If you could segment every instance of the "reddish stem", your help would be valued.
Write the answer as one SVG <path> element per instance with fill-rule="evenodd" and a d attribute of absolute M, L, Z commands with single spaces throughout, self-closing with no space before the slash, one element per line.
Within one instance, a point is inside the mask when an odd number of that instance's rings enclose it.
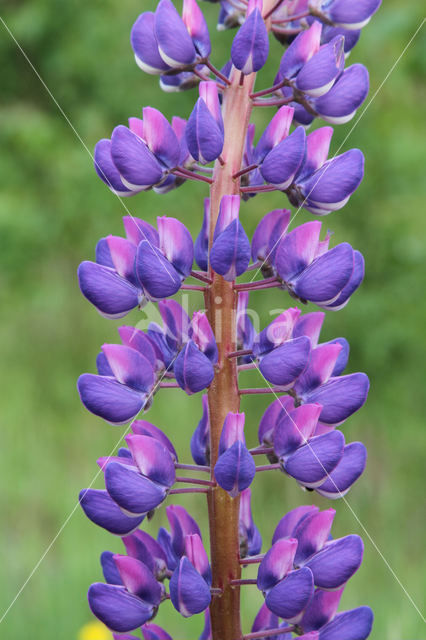
<path fill-rule="evenodd" d="M 264 471 L 275 470 L 281 469 L 281 465 L 277 463 L 277 464 L 264 465 L 256 467 L 256 472 L 260 472 Z"/>
<path fill-rule="evenodd" d="M 204 480 L 196 478 L 186 477 L 182 477 L 176 476 L 175 481 L 178 482 L 185 483 L 189 483 L 207 486 L 216 486 L 216 483 L 212 481 L 208 480 Z"/>
<path fill-rule="evenodd" d="M 278 107 L 289 104 L 295 100 L 293 95 L 288 98 L 279 99 L 281 98 L 274 99 L 260 100 L 253 100 L 253 106 L 258 107 L 266 107 L 273 106 Z"/>
<path fill-rule="evenodd" d="M 168 493 L 168 495 L 184 494 L 191 493 L 209 493 L 210 489 L 209 488 L 193 487 L 195 488 L 189 488 L 171 489 Z"/>
<path fill-rule="evenodd" d="M 174 170 L 171 172 L 178 176 L 200 181 L 205 182 L 211 185 L 212 183 L 212 179 L 205 176 L 199 175 L 193 172 L 182 167 L 179 167 Z"/>
<path fill-rule="evenodd" d="M 258 367 L 257 366 L 255 363 L 245 363 L 247 364 L 238 365 L 238 373 L 248 370 L 252 370 Z"/>
<path fill-rule="evenodd" d="M 202 292 L 206 291 L 206 287 L 205 286 L 201 286 L 184 284 L 179 288 L 182 290 L 202 291 Z"/>
<path fill-rule="evenodd" d="M 260 638 L 266 638 L 272 636 L 283 634 L 296 632 L 296 626 L 284 628 L 282 627 L 254 632 L 252 632 L 243 636 L 243 640 L 256 640 Z"/>
<path fill-rule="evenodd" d="M 253 456 L 256 455 L 266 455 L 272 453 L 274 451 L 272 447 L 267 447 L 269 448 L 263 447 L 257 447 L 259 448 L 251 449 L 249 451 Z"/>
<path fill-rule="evenodd" d="M 204 64 L 209 68 L 211 72 L 219 78 L 224 84 L 228 86 L 232 84 L 231 83 L 229 79 L 223 74 L 208 60 L 208 59 L 204 61 Z"/>
<path fill-rule="evenodd" d="M 248 166 L 235 173 L 233 176 L 234 179 L 236 179 L 256 169 L 260 165 L 256 164 L 252 164 Z"/>
<path fill-rule="evenodd" d="M 281 24 L 295 21 L 310 16 L 310 11 L 306 11 L 306 12 L 291 16 L 287 18 L 276 20 L 272 20 L 272 25 L 277 24 Z"/>
<path fill-rule="evenodd" d="M 241 565 L 258 564 L 263 561 L 264 555 L 263 553 L 262 555 L 250 557 L 242 558 L 241 557 L 239 561 Z"/>
<path fill-rule="evenodd" d="M 211 469 L 209 466 L 197 465 L 179 463 L 175 463 L 175 468 L 177 469 L 194 471 L 205 472 L 211 473 Z"/>
<path fill-rule="evenodd" d="M 190 274 L 192 277 L 197 279 L 208 284 L 211 284 L 213 280 L 203 273 L 198 271 L 193 271 L 193 269 L 190 273 Z"/>
<path fill-rule="evenodd" d="M 271 393 L 275 394 L 279 394 L 286 393 L 279 387 L 266 387 L 264 388 L 256 388 L 240 389 L 239 392 L 240 395 L 268 394 Z"/>
<path fill-rule="evenodd" d="M 231 582 L 229 583 L 234 586 L 249 585 L 255 585 L 257 584 L 257 580 L 255 579 L 237 579 L 229 581 Z"/>
<path fill-rule="evenodd" d="M 252 93 L 250 96 L 253 99 L 266 95 L 273 93 L 281 88 L 287 84 L 287 80 L 285 79 L 273 86 L 263 90 Z"/>
<path fill-rule="evenodd" d="M 226 356 L 229 358 L 234 358 L 242 356 L 250 355 L 252 354 L 252 350 L 251 349 L 247 349 L 245 350 L 239 350 L 231 352 Z"/>
<path fill-rule="evenodd" d="M 177 382 L 160 382 L 159 385 L 160 388 L 180 388 Z"/>
<path fill-rule="evenodd" d="M 252 282 L 246 283 L 236 284 L 233 288 L 237 291 L 247 291 L 275 287 L 281 284 L 279 280 L 275 276 L 259 281 Z"/>
<path fill-rule="evenodd" d="M 240 187 L 240 192 L 243 193 L 254 193 L 267 192 L 276 191 L 277 187 L 270 185 L 261 185 L 257 186 L 256 185 L 252 186 Z"/>

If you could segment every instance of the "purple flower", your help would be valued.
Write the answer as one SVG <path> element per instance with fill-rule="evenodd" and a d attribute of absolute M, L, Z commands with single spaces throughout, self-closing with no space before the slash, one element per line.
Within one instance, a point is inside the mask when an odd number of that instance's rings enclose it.
<path fill-rule="evenodd" d="M 288 192 L 289 198 L 294 206 L 302 206 L 316 215 L 325 215 L 341 208 L 345 205 L 362 180 L 364 171 L 364 157 L 361 151 L 357 149 L 352 149 L 327 161 L 330 142 L 333 131 L 331 127 L 324 127 L 309 134 L 306 139 L 306 149 L 305 160 Z"/>
<path fill-rule="evenodd" d="M 245 417 L 244 413 L 233 413 L 229 412 L 223 426 L 219 444 L 219 456 L 214 469 L 215 478 L 218 483 L 231 497 L 235 497 L 250 485 L 255 475 L 255 464 L 251 455 L 246 447 L 244 435 L 244 423 Z"/>
<path fill-rule="evenodd" d="M 221 200 L 219 214 L 213 238 L 213 242 L 210 254 L 210 261 L 212 269 L 217 273 L 223 276 L 226 281 L 233 281 L 238 276 L 244 273 L 247 268 L 250 261 L 250 243 L 244 230 L 239 220 L 239 215 L 240 197 L 236 195 L 230 196 L 224 195 Z"/>
<path fill-rule="evenodd" d="M 142 307 L 149 300 L 157 300 L 172 295 L 178 291 L 182 283 L 191 271 L 193 260 L 193 243 L 189 232 L 183 224 L 174 218 L 164 216 L 157 219 L 158 232 L 149 224 L 136 218 L 127 217 L 123 218 L 127 239 L 116 236 L 110 236 L 98 242 L 95 263 L 87 261 L 81 264 L 78 271 L 79 282 L 82 293 L 97 309 L 104 316 L 113 318 L 122 317 L 135 307 Z"/>
<path fill-rule="evenodd" d="M 187 557 L 183 556 L 180 560 L 178 566 L 175 570 L 170 581 L 170 595 L 172 603 L 176 610 L 180 612 L 182 616 L 189 617 L 205 610 L 209 605 L 211 598 L 209 586 Z"/>
<path fill-rule="evenodd" d="M 382 0 L 362 0 L 354 4 L 349 0 L 324 0 L 321 5 L 321 10 L 327 19 L 331 21 L 337 26 L 343 27 L 347 29 L 360 29 L 366 25 L 380 6 Z"/>
<path fill-rule="evenodd" d="M 237 311 L 237 350 L 248 350 L 252 349 L 255 338 L 255 330 L 253 324 L 247 311 L 249 296 L 248 292 L 241 291 L 238 296 Z M 237 363 L 242 364 L 252 362 L 251 356 L 240 356 Z"/>
<path fill-rule="evenodd" d="M 185 133 L 189 151 L 194 159 L 204 164 L 208 163 L 218 158 L 222 151 L 224 142 L 224 130 L 218 95 L 217 86 L 215 82 L 201 82 L 199 86 L 200 96 L 188 120 Z"/>
<path fill-rule="evenodd" d="M 217 362 L 218 354 L 217 348 L 212 330 L 205 314 L 201 312 L 194 313 L 189 333 L 189 339 L 177 356 L 173 368 L 176 380 L 181 388 L 189 395 L 196 393 L 208 387 L 214 376 L 214 366 Z"/>
<path fill-rule="evenodd" d="M 166 509 L 167 517 L 169 521 L 171 530 L 170 538 L 170 542 L 173 552 L 177 558 L 181 558 L 185 552 L 185 538 L 189 535 L 196 534 L 201 538 L 202 538 L 200 530 L 198 525 L 194 518 L 180 505 L 169 505 Z"/>
<path fill-rule="evenodd" d="M 194 245 L 194 257 L 197 264 L 203 271 L 208 271 L 209 261 L 209 239 L 210 217 L 210 198 L 204 198 L 204 211 L 202 227 Z"/>
<path fill-rule="evenodd" d="M 102 351 L 112 375 L 96 375 L 87 373 L 80 376 L 77 383 L 78 390 L 82 403 L 89 411 L 113 424 L 124 424 L 136 416 L 147 404 L 152 394 L 155 382 L 155 376 L 153 364 L 137 350 L 123 345 L 108 344 L 102 346 Z"/>
<path fill-rule="evenodd" d="M 145 623 L 141 629 L 144 640 L 172 640 L 172 637 L 163 629 L 157 625 L 152 623 Z M 116 640 L 120 640 L 119 638 Z M 126 640 L 125 638 L 122 640 Z"/>
<path fill-rule="evenodd" d="M 292 183 L 303 161 L 305 153 L 306 137 L 304 127 L 298 127 L 292 133 L 273 148 L 265 157 L 260 167 L 260 171 L 266 182 L 271 184 L 282 190 L 287 189 Z"/>
<path fill-rule="evenodd" d="M 79 497 L 80 504 L 87 517 L 93 522 L 113 534 L 121 536 L 127 535 L 136 529 L 144 519 L 145 515 L 133 516 L 125 514 L 109 495 L 107 491 L 88 488 L 81 491 Z"/>
<path fill-rule="evenodd" d="M 202 416 L 191 438 L 191 442 L 190 444 L 192 457 L 197 465 L 210 465 L 210 426 L 208 410 L 208 396 L 203 394 L 202 401 Z"/>
<path fill-rule="evenodd" d="M 100 583 L 95 583 L 89 588 L 88 595 L 89 605 L 94 615 L 113 631 L 121 633 L 129 631 L 137 628 L 152 618 L 156 610 L 156 605 L 148 602 L 146 602 L 123 587 L 119 586 Z"/>
<path fill-rule="evenodd" d="M 262 15 L 262 0 L 251 0 L 248 4 L 245 21 L 234 38 L 231 50 L 231 58 L 233 65 L 245 75 L 258 71 L 263 67 L 268 57 L 269 49 L 269 42 L 267 30 Z"/>
<path fill-rule="evenodd" d="M 168 566 L 166 554 L 162 547 L 157 541 L 144 531 L 138 529 L 132 533 L 122 538 L 123 543 L 125 547 L 127 555 L 136 559 L 144 563 L 150 570 L 158 581 L 162 581 L 168 574 Z"/>
<path fill-rule="evenodd" d="M 239 519 L 240 556 L 242 558 L 250 556 L 254 556 L 260 553 L 262 544 L 262 538 L 258 529 L 253 520 L 251 506 L 251 489 L 247 488 L 241 492 L 240 496 Z"/>

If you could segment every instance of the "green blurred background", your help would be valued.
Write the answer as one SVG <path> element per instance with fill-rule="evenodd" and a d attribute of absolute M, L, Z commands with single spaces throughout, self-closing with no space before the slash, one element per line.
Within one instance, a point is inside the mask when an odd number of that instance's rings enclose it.
<path fill-rule="evenodd" d="M 0 23 L 0 172 L 1 420 L 0 618 L 68 517 L 65 527 L 1 624 L 0 637 L 10 640 L 73 640 L 91 616 L 86 600 L 87 585 L 101 578 L 98 557 L 102 549 L 121 550 L 121 542 L 88 522 L 75 504 L 79 489 L 90 484 L 97 470 L 96 457 L 109 454 L 126 429 L 110 427 L 81 408 L 74 383 L 81 372 L 94 370 L 94 359 L 102 342 L 115 341 L 118 322 L 103 320 L 79 293 L 75 271 L 81 259 L 92 259 L 96 240 L 109 233 L 122 234 L 123 207 L 95 175 L 90 157 L 6 31 Z M 420 111 L 425 99 L 425 32 L 423 28 L 342 148 L 360 147 L 366 155 L 366 178 L 347 206 L 323 221 L 334 233 L 333 243 L 347 240 L 366 254 L 367 273 L 364 285 L 345 309 L 327 318 L 323 333 L 324 340 L 343 334 L 351 343 L 350 371 L 365 370 L 372 380 L 368 404 L 343 427 L 348 440 L 364 440 L 369 450 L 368 470 L 348 496 L 349 507 L 342 501 L 332 505 L 338 509 L 333 532 L 336 537 L 352 532 L 363 536 L 366 548 L 363 566 L 350 583 L 342 603 L 347 608 L 369 603 L 376 613 L 372 639 L 419 640 L 426 637 L 424 625 L 407 594 L 422 608 L 425 576 L 424 548 L 425 372 L 425 250 L 422 199 L 424 184 L 424 120 Z M 157 78 L 144 75 L 134 64 L 128 39 L 130 27 L 139 13 L 154 4 L 131 1 L 2 0 L 2 16 L 89 149 L 130 115 L 139 115 L 142 105 L 158 106 L 167 115 L 189 116 L 195 94 L 169 95 L 160 92 Z M 369 66 L 372 96 L 422 20 L 421 6 L 387 0 L 362 36 L 350 59 Z M 254 486 L 254 511 L 267 545 L 276 522 L 286 510 L 311 501 L 326 509 L 330 504 L 314 494 L 304 494 L 286 478 L 266 473 Z M 195 235 L 201 222 L 204 185 L 186 185 L 166 196 L 145 193 L 124 201 L 131 213 L 153 222 L 159 213 L 180 217 Z M 182 460 L 189 461 L 189 437 L 200 416 L 200 399 L 172 391 L 158 395 L 148 417 L 173 437 Z M 184 622 L 166 602 L 157 619 L 179 640 L 195 638 L 202 627 L 201 617 Z M 286 206 L 280 193 L 259 195 L 243 207 L 241 220 L 250 234 L 261 216 L 272 208 Z M 216 6 L 204 4 L 216 45 L 213 60 L 219 66 L 225 62 L 232 34 L 215 32 Z M 268 403 L 264 398 L 243 401 L 247 417 L 247 440 L 254 446 L 258 420 Z M 290 305 L 290 299 L 266 291 L 253 297 L 267 322 L 267 309 Z M 248 630 L 260 598 L 255 588 L 247 587 L 243 609 L 244 630 Z M 272 60 L 257 87 L 268 86 L 282 51 L 274 41 Z M 181 503 L 198 514 L 204 513 L 203 497 L 182 497 Z M 355 121 L 337 129 L 331 146 L 334 153 Z M 272 111 L 255 115 L 258 126 L 264 126 Z M 166 523 L 163 508 L 154 519 L 155 526 Z M 137 323 L 144 314 L 132 313 L 127 320 Z M 297 223 L 311 219 L 307 212 L 299 213 Z M 390 573 L 387 561 L 408 593 Z M 202 302 L 194 293 L 193 307 Z"/>

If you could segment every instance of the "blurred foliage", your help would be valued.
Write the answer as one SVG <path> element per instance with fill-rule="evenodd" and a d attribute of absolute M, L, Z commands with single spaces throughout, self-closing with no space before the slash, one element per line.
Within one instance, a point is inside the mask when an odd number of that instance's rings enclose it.
<path fill-rule="evenodd" d="M 0 24 L 1 87 L 0 96 L 0 251 L 2 436 L 1 457 L 1 546 L 0 617 L 47 549 L 47 553 L 1 625 L 0 635 L 9 639 L 56 640 L 77 638 L 79 629 L 91 619 L 85 596 L 89 582 L 101 579 L 98 557 L 103 549 L 121 550 L 121 543 L 87 521 L 76 504 L 79 489 L 94 481 L 96 457 L 112 452 L 125 429 L 109 427 L 80 407 L 74 383 L 81 372 L 92 369 L 100 343 L 116 340 L 116 322 L 102 320 L 79 294 L 75 273 L 79 261 L 91 257 L 98 237 L 120 232 L 124 208 L 94 174 L 90 154 L 96 141 L 148 104 L 185 117 L 190 113 L 194 92 L 174 97 L 160 92 L 157 79 L 142 74 L 133 61 L 128 39 L 130 27 L 140 11 L 154 6 L 153 2 L 120 1 L 2 0 L 3 19 L 51 91 L 51 97 L 4 26 Z M 345 209 L 324 220 L 324 226 L 333 230 L 335 243 L 347 240 L 366 255 L 367 273 L 364 285 L 345 310 L 327 317 L 323 338 L 345 335 L 351 343 L 350 371 L 367 370 L 372 383 L 368 405 L 343 427 L 348 438 L 364 440 L 370 453 L 366 474 L 344 502 L 336 503 L 335 536 L 358 532 L 365 539 L 365 560 L 342 600 L 346 607 L 369 603 L 377 615 L 372 640 L 410 640 L 422 638 L 423 622 L 387 565 L 387 561 L 419 607 L 426 573 L 421 549 L 424 538 L 424 479 L 425 267 L 424 216 L 421 206 L 424 187 L 424 122 L 419 111 L 425 100 L 425 34 L 423 28 L 382 87 L 385 78 L 422 19 L 421 6 L 388 0 L 363 34 L 350 59 L 368 64 L 371 77 L 371 93 L 361 117 L 336 130 L 331 151 L 359 146 L 366 154 L 366 178 Z M 315 495 L 301 493 L 292 481 L 266 473 L 254 486 L 254 511 L 267 545 L 275 523 L 287 509 L 313 501 L 325 509 L 329 503 Z M 130 212 L 152 222 L 159 213 L 179 217 L 197 234 L 201 221 L 204 185 L 188 185 L 164 197 L 149 192 L 124 201 Z M 183 461 L 189 459 L 189 437 L 200 415 L 200 400 L 171 390 L 171 400 L 158 395 L 148 417 L 173 437 Z M 241 217 L 250 234 L 264 212 L 285 205 L 280 194 L 261 194 L 246 204 Z M 202 625 L 201 617 L 184 622 L 166 602 L 158 617 L 176 639 L 196 637 Z M 245 399 L 249 444 L 255 444 L 256 427 L 267 400 Z M 266 291 L 255 299 L 267 321 L 267 309 L 290 304 L 290 299 Z M 248 586 L 243 605 L 244 628 L 248 630 L 261 596 Z M 214 62 L 219 66 L 225 61 L 233 33 L 215 34 Z M 267 86 L 282 52 L 275 42 L 270 63 L 259 85 Z M 183 496 L 182 504 L 199 515 L 203 498 Z M 213 29 L 217 7 L 206 3 L 203 7 Z M 255 122 L 262 128 L 271 114 L 262 109 Z M 165 523 L 164 508 L 154 518 L 155 527 Z M 306 212 L 299 213 L 298 224 L 311 218 Z M 139 322 L 136 312 L 128 319 Z M 103 485 L 99 476 L 93 486 Z"/>

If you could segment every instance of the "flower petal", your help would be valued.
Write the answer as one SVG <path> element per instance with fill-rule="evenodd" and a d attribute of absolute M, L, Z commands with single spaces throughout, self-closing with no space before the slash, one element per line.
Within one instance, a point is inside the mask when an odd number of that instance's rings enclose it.
<path fill-rule="evenodd" d="M 300 125 L 286 138 L 271 150 L 265 158 L 260 168 L 260 172 L 267 182 L 277 186 L 277 188 L 284 190 L 290 185 L 303 160 L 305 152 L 305 141 L 306 137 L 304 128 Z"/>
<path fill-rule="evenodd" d="M 103 182 L 110 188 L 112 192 L 120 196 L 127 196 L 134 195 L 135 190 L 131 189 L 122 182 L 120 174 L 112 159 L 111 152 L 111 140 L 107 139 L 102 139 L 95 145 L 94 156 L 94 165 L 96 172 Z"/>
<path fill-rule="evenodd" d="M 162 113 L 157 109 L 150 107 L 143 107 L 143 126 L 144 140 L 153 154 L 168 168 L 173 168 L 179 163 L 180 151 L 180 146 L 176 135 L 172 127 Z"/>
<path fill-rule="evenodd" d="M 136 261 L 136 272 L 141 285 L 146 293 L 151 299 L 156 300 L 164 298 L 173 295 L 180 289 L 181 283 L 181 277 L 171 263 L 167 260 L 159 249 L 151 245 L 146 241 L 142 241 L 138 247 Z"/>
<path fill-rule="evenodd" d="M 301 484 L 308 487 L 312 488 L 321 484 L 326 477 L 337 465 L 343 455 L 344 443 L 344 438 L 342 433 L 338 431 L 334 431 L 312 438 L 309 442 L 298 449 L 283 462 L 284 470 Z"/>
<path fill-rule="evenodd" d="M 155 34 L 157 41 L 160 54 L 164 61 L 170 66 L 176 68 L 189 65 L 195 62 L 196 56 L 196 51 L 193 42 L 183 21 L 174 6 L 170 0 L 160 0 L 155 13 Z"/>
<path fill-rule="evenodd" d="M 170 487 L 174 484 L 176 476 L 174 462 L 169 450 L 157 439 L 144 435 L 134 435 L 130 434 L 125 436 L 126 443 L 127 443 L 140 472 L 151 480 L 165 487 Z"/>
<path fill-rule="evenodd" d="M 179 353 L 174 363 L 174 373 L 179 386 L 189 395 L 196 393 L 208 387 L 212 381 L 214 376 L 214 371 L 213 366 L 209 358 L 200 351 L 191 339 Z"/>
<path fill-rule="evenodd" d="M 344 496 L 364 471 L 367 457 L 367 452 L 365 446 L 360 442 L 354 442 L 345 446 L 342 459 L 337 466 L 329 475 L 323 484 L 316 489 L 319 494 L 330 499 L 336 499 Z"/>
<path fill-rule="evenodd" d="M 316 513 L 320 510 L 316 505 L 304 505 L 296 508 L 287 513 L 279 522 L 275 530 L 272 540 L 273 545 L 278 539 L 291 537 L 297 525 L 303 521 L 309 514 Z"/>
<path fill-rule="evenodd" d="M 257 588 L 266 594 L 289 573 L 293 568 L 294 559 L 298 543 L 296 539 L 292 538 L 278 540 L 265 555 L 259 566 L 257 578 Z"/>
<path fill-rule="evenodd" d="M 89 606 L 94 615 L 110 629 L 117 632 L 125 632 L 136 629 L 150 619 L 154 613 L 154 607 L 144 602 L 139 598 L 131 594 L 122 587 L 100 583 L 94 583 L 89 589 L 88 594 Z"/>
<path fill-rule="evenodd" d="M 119 172 L 124 183 L 132 189 L 146 189 L 161 181 L 163 175 L 163 171 L 160 165 L 143 140 L 129 129 L 123 125 L 119 125 L 114 130 L 111 137 L 111 149 L 112 159 Z"/>
<path fill-rule="evenodd" d="M 335 618 L 322 629 L 320 633 L 320 640 L 365 640 L 369 635 L 371 631 L 373 622 L 373 612 L 369 607 L 363 606 L 358 608 L 342 612 L 335 616 Z"/>
<path fill-rule="evenodd" d="M 269 592 L 265 599 L 267 607 L 274 613 L 285 620 L 292 621 L 298 618 L 308 603 L 312 596 L 314 588 L 312 572 L 305 567 L 291 572 Z"/>
<path fill-rule="evenodd" d="M 162 595 L 162 589 L 159 582 L 158 583 L 153 574 L 147 566 L 136 558 L 130 557 L 125 555 L 115 554 L 114 560 L 122 580 L 122 583 L 129 592 L 137 596 L 149 604 L 154 605 L 159 605 Z"/>
<path fill-rule="evenodd" d="M 268 33 L 260 10 L 256 7 L 246 19 L 234 38 L 231 50 L 231 58 L 232 62 L 236 68 L 246 75 L 260 70 L 264 65 L 268 57 L 269 49 L 269 42 Z"/>
<path fill-rule="evenodd" d="M 173 445 L 167 436 L 157 427 L 153 424 L 145 420 L 135 420 L 131 425 L 131 429 L 135 435 L 146 436 L 153 438 L 161 443 L 170 453 L 173 459 L 177 461 L 178 457 L 175 449 Z"/>
<path fill-rule="evenodd" d="M 318 246 L 322 223 L 318 221 L 313 221 L 301 225 L 293 230 L 284 237 L 280 243 L 277 249 L 275 264 L 279 275 L 284 281 L 289 281 L 308 267 L 315 258 Z"/>
<path fill-rule="evenodd" d="M 144 406 L 146 402 L 146 394 L 141 393 L 121 384 L 114 379 L 102 376 L 91 374 L 82 374 L 78 380 L 77 385 L 81 400 L 86 409 L 98 416 L 111 423 L 119 425 L 124 424 L 134 418 Z"/>
<path fill-rule="evenodd" d="M 154 371 L 151 362 L 138 351 L 128 346 L 115 344 L 103 344 L 102 350 L 114 375 L 118 382 L 131 388 L 141 392 L 147 392 L 153 387 L 155 380 Z"/>
<path fill-rule="evenodd" d="M 138 18 L 132 27 L 130 39 L 135 56 L 136 62 L 141 69 L 147 73 L 154 74 L 161 74 L 170 69 L 170 66 L 164 62 L 158 51 L 158 44 L 154 33 L 155 17 L 153 12 L 144 12 Z"/>
<path fill-rule="evenodd" d="M 310 342 L 308 338 L 302 337 L 288 341 L 275 349 L 263 357 L 259 364 L 259 369 L 266 380 L 273 384 L 281 386 L 284 388 L 292 384 L 302 372 L 306 365 L 308 360 L 310 349 Z"/>
<path fill-rule="evenodd" d="M 112 499 L 123 509 L 131 513 L 139 515 L 147 513 L 158 506 L 166 498 L 166 489 L 162 486 L 150 480 L 128 466 L 115 462 L 110 462 L 105 469 L 105 482 L 107 490 Z"/>
<path fill-rule="evenodd" d="M 126 515 L 112 499 L 106 490 L 89 489 L 81 490 L 79 497 L 80 504 L 87 517 L 93 522 L 113 534 L 121 536 L 126 535 L 130 533 L 137 528 L 144 519 L 144 515 L 133 517 Z"/>
<path fill-rule="evenodd" d="M 178 566 L 175 570 L 170 581 L 170 595 L 173 606 L 185 617 L 189 617 L 195 614 L 204 611 L 209 605 L 211 598 L 210 590 L 206 582 L 193 566 L 186 556 L 181 558 Z"/>
<path fill-rule="evenodd" d="M 320 416 L 320 421 L 330 425 L 337 425 L 342 423 L 347 418 L 362 407 L 366 400 L 369 388 L 369 380 L 365 373 L 356 373 L 332 378 L 326 383 L 310 394 L 306 399 L 307 402 L 317 402 L 323 405 L 323 409 Z"/>
<path fill-rule="evenodd" d="M 122 317 L 134 308 L 138 306 L 139 300 L 138 289 L 128 281 L 119 275 L 112 268 L 88 261 L 83 261 L 78 268 L 78 276 L 80 289 L 83 294 L 97 309 L 102 315 L 112 318 L 117 318 Z"/>
<path fill-rule="evenodd" d="M 328 509 L 323 511 L 309 513 L 295 528 L 292 535 L 297 539 L 298 543 L 295 561 L 296 565 L 301 566 L 309 558 L 323 547 L 329 538 L 334 517 L 336 513 L 334 509 Z"/>
<path fill-rule="evenodd" d="M 243 490 L 249 487 L 255 475 L 255 464 L 252 456 L 248 451 L 247 447 L 241 441 L 237 441 L 232 446 L 219 456 L 214 469 L 215 478 L 218 483 L 231 497 L 235 497 Z"/>
<path fill-rule="evenodd" d="M 320 629 L 332 619 L 333 619 L 337 611 L 344 588 L 333 591 L 327 591 L 320 589 L 316 589 L 312 598 L 306 610 L 300 623 L 301 628 L 306 632 Z"/>
<path fill-rule="evenodd" d="M 362 560 L 364 547 L 362 539 L 356 535 L 349 535 L 327 543 L 322 549 L 306 562 L 305 566 L 310 568 L 314 577 L 315 586 L 325 589 L 337 589 L 344 585 L 360 567 Z"/>

